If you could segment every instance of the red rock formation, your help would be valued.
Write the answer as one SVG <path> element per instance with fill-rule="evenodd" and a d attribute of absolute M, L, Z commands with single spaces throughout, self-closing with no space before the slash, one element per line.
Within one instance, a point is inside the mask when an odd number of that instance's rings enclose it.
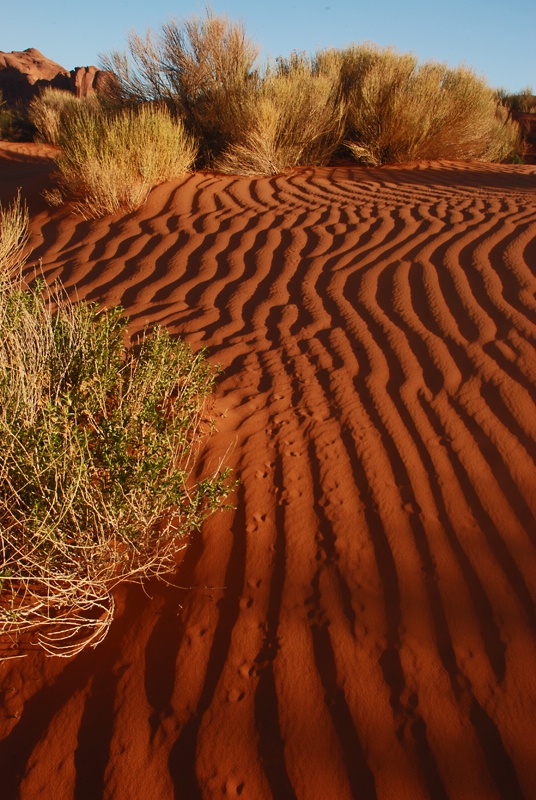
<path fill-rule="evenodd" d="M 69 73 L 65 68 L 49 59 L 33 47 L 21 52 L 0 52 L 0 89 L 6 102 L 10 104 L 18 102 L 27 103 L 38 93 L 43 85 L 51 85 L 65 89 L 69 89 Z"/>
<path fill-rule="evenodd" d="M 79 67 L 69 71 L 59 64 L 47 58 L 34 47 L 21 52 L 0 52 L 0 88 L 4 101 L 11 105 L 15 103 L 27 104 L 44 88 L 49 86 L 73 92 L 79 98 L 95 92 L 108 91 L 115 85 L 115 77 L 113 73 L 102 71 L 95 66 Z"/>
<path fill-rule="evenodd" d="M 115 89 L 116 85 L 116 80 L 113 72 L 103 71 L 94 66 L 87 66 L 85 67 L 78 67 L 70 71 L 70 90 L 78 97 L 84 97 L 95 92 L 100 93 L 106 93 Z"/>

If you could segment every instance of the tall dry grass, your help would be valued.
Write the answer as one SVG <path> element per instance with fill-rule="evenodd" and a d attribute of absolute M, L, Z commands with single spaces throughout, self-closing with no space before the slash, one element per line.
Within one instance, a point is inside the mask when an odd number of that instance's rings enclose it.
<path fill-rule="evenodd" d="M 3 208 L 0 203 L 0 288 L 14 280 L 12 275 L 20 273 L 26 262 L 26 257 L 25 253 L 29 239 L 29 215 L 26 205 L 20 201 L 20 192 L 17 197 L 7 208 Z"/>
<path fill-rule="evenodd" d="M 121 209 L 134 210 L 143 203 L 154 185 L 186 173 L 191 169 L 197 155 L 197 146 L 180 121 L 173 118 L 167 109 L 149 105 L 112 112 L 86 104 L 73 107 L 63 115 L 59 142 L 61 151 L 56 160 L 59 172 L 58 185 L 64 199 L 73 200 L 76 209 L 86 217 L 98 217 Z"/>

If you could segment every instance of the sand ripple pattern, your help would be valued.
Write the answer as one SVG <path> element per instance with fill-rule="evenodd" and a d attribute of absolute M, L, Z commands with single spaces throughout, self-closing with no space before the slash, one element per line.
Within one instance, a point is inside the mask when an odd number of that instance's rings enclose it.
<path fill-rule="evenodd" d="M 58 211 L 34 219 L 34 254 L 48 279 L 58 277 L 82 297 L 126 307 L 134 330 L 156 321 L 183 335 L 223 367 L 215 408 L 218 431 L 203 453 L 200 472 L 224 457 L 241 479 L 235 512 L 213 518 L 187 551 L 174 587 L 124 588 L 112 634 L 98 650 L 61 664 L 33 657 L 4 675 L 5 738 L 0 748 L 9 797 L 138 798 L 321 800 L 358 798 L 535 798 L 534 746 L 536 639 L 536 170 L 531 167 L 494 167 L 438 163 L 407 168 L 302 170 L 283 177 L 252 180 L 205 173 L 155 190 L 147 206 L 135 214 L 88 223 Z M 23 679 L 35 682 L 32 697 L 17 710 L 18 689 Z"/>

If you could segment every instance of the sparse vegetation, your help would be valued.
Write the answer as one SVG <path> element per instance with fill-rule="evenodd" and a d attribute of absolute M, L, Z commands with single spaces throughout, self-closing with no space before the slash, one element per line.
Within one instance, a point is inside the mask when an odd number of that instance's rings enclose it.
<path fill-rule="evenodd" d="M 129 53 L 113 53 L 104 59 L 103 68 L 116 72 L 125 103 L 165 102 L 181 117 L 188 131 L 198 137 L 201 147 L 201 165 L 241 174 L 271 174 L 298 165 L 329 164 L 335 153 L 361 163 L 377 164 L 423 159 L 453 159 L 499 161 L 513 160 L 523 152 L 519 126 L 510 119 L 496 93 L 471 70 L 430 62 L 419 64 L 414 56 L 367 44 L 340 50 L 319 51 L 313 58 L 294 54 L 290 59 L 278 59 L 276 69 L 255 67 L 256 47 L 245 35 L 243 27 L 208 11 L 206 17 L 165 24 L 159 34 L 150 32 L 143 38 L 133 33 L 129 39 Z"/>
<path fill-rule="evenodd" d="M 7 209 L 3 209 L 0 204 L 0 288 L 12 280 L 13 273 L 18 273 L 24 266 L 26 262 L 25 252 L 29 238 L 28 228 L 29 220 L 27 208 L 21 203 L 20 194 L 16 199 Z"/>
<path fill-rule="evenodd" d="M 71 303 L 59 287 L 49 297 L 40 281 L 26 289 L 20 276 L 27 229 L 27 213 L 17 201 L 0 213 L 0 436 L 0 627 L 5 658 L 29 646 L 41 646 L 48 654 L 71 655 L 104 639 L 114 612 L 113 588 L 121 581 L 142 581 L 151 576 L 163 576 L 174 569 L 177 552 L 184 546 L 184 536 L 199 527 L 209 512 L 221 507 L 231 488 L 227 472 L 219 470 L 197 483 L 192 476 L 193 461 L 202 435 L 210 428 L 205 414 L 215 374 L 202 353 L 195 355 L 185 343 L 171 339 L 164 329 L 145 333 L 134 346 L 125 345 L 127 324 L 119 309 L 101 312 L 93 305 Z"/>
<path fill-rule="evenodd" d="M 275 174 L 296 166 L 325 165 L 341 160 L 377 165 L 386 163 L 434 159 L 518 161 L 523 157 L 525 132 L 516 117 L 536 107 L 530 87 L 515 95 L 494 91 L 469 68 L 451 68 L 436 62 L 419 63 L 414 56 L 367 44 L 321 51 L 311 57 L 299 53 L 260 68 L 257 63 L 258 47 L 247 37 L 243 25 L 207 10 L 205 16 L 165 23 L 159 32 L 131 33 L 127 51 L 102 56 L 101 68 L 114 72 L 118 80 L 113 95 L 78 99 L 68 93 L 48 88 L 32 102 L 27 121 L 44 141 L 60 146 L 58 186 L 47 194 L 50 203 L 57 205 L 69 199 L 85 217 L 97 217 L 120 209 L 133 210 L 143 203 L 153 185 L 198 167 L 238 174 L 257 175 Z M 0 131 L 13 124 L 13 110 L 2 109 L 0 102 Z"/>
<path fill-rule="evenodd" d="M 536 97 L 533 93 L 532 87 L 528 86 L 519 92 L 513 94 L 501 89 L 498 90 L 497 95 L 500 101 L 511 113 L 524 114 L 532 114 L 536 113 Z"/>
<path fill-rule="evenodd" d="M 97 217 L 120 209 L 133 210 L 141 205 L 154 185 L 186 173 L 195 161 L 197 146 L 180 121 L 173 118 L 166 108 L 150 104 L 113 111 L 86 103 L 73 106 L 62 117 L 61 131 L 57 141 L 62 149 L 57 158 L 59 173 L 58 187 L 64 198 L 74 201 L 76 209 L 86 217 Z"/>

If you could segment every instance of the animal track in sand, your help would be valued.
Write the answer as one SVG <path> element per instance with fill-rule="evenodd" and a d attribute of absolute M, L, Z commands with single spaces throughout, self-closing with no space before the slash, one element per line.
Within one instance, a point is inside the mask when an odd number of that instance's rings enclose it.
<path fill-rule="evenodd" d="M 31 220 L 35 251 L 47 279 L 61 277 L 68 289 L 103 303 L 125 302 L 133 335 L 146 321 L 167 325 L 221 365 L 216 408 L 228 409 L 203 451 L 201 464 L 229 463 L 241 479 L 233 512 L 212 517 L 186 550 L 176 578 L 179 585 L 224 587 L 213 592 L 182 591 L 179 617 L 176 589 L 169 587 L 158 613 L 145 613 L 152 601 L 140 595 L 139 608 L 126 610 L 102 648 L 53 669 L 29 659 L 8 669 L 20 675 L 26 695 L 21 715 L 3 743 L 3 792 L 14 797 L 108 795 L 127 800 L 129 787 L 153 785 L 157 796 L 279 798 L 536 797 L 536 776 L 526 749 L 534 737 L 532 664 L 536 662 L 536 405 L 536 170 L 528 166 L 432 163 L 407 167 L 306 169 L 261 180 L 198 173 L 182 183 L 157 187 L 139 212 L 86 224 L 59 211 L 41 211 Z"/>

